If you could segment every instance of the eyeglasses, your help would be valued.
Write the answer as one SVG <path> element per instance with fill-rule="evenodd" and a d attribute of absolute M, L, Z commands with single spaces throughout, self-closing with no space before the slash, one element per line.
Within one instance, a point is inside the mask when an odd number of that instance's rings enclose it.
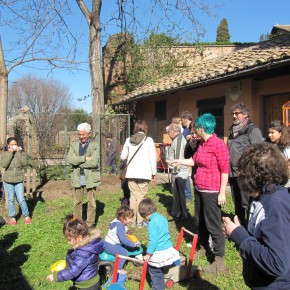
<path fill-rule="evenodd" d="M 238 115 L 243 113 L 241 112 L 235 112 L 231 113 L 231 115 Z"/>

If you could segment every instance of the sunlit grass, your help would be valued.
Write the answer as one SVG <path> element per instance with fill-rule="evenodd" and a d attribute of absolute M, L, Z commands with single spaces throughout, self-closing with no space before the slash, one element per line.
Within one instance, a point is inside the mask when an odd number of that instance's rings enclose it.
<path fill-rule="evenodd" d="M 44 202 L 38 201 L 29 203 L 30 209 L 33 215 L 33 223 L 26 226 L 21 218 L 15 228 L 7 225 L 1 228 L 0 235 L 0 289 L 34 289 L 38 290 L 47 289 L 68 289 L 72 284 L 70 281 L 62 283 L 50 283 L 44 280 L 49 273 L 49 266 L 59 259 L 64 259 L 69 246 L 62 234 L 63 219 L 67 213 L 72 212 L 73 204 L 72 198 L 63 198 L 56 200 L 46 200 L 44 195 Z M 203 274 L 203 281 L 198 281 L 192 278 L 175 285 L 172 289 L 205 289 L 209 290 L 216 289 L 248 289 L 245 285 L 241 273 L 242 263 L 234 244 L 227 241 L 226 246 L 226 257 L 227 273 L 220 275 L 215 275 Z M 151 187 L 148 196 L 156 201 L 159 212 L 168 218 L 173 243 L 176 243 L 180 227 L 184 226 L 191 231 L 195 231 L 192 219 L 183 223 L 171 221 L 167 211 L 170 210 L 172 202 L 172 196 L 168 189 L 160 186 Z M 106 234 L 110 221 L 113 220 L 117 208 L 120 204 L 121 192 L 108 192 L 98 193 L 98 222 L 97 227 L 101 229 L 103 237 Z M 131 231 L 146 247 L 148 238 L 146 229 L 141 229 L 132 228 Z M 233 205 L 230 197 L 228 194 L 228 203 L 223 209 L 226 215 L 232 214 Z M 135 290 L 139 288 L 139 282 L 128 280 L 125 287 L 129 290 Z M 191 240 L 189 237 L 182 242 L 181 251 L 183 254 L 188 255 L 190 250 L 185 244 Z M 137 268 L 130 263 L 126 266 L 129 272 L 137 272 Z M 201 267 L 208 265 L 207 259 L 203 258 L 197 262 Z M 188 206 L 189 213 L 193 218 L 194 205 L 192 201 Z M 146 281 L 145 289 L 150 289 L 149 285 Z"/>

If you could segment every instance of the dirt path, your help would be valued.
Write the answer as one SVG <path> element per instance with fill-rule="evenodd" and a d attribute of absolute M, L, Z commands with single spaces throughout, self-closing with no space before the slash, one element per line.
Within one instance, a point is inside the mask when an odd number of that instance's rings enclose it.
<path fill-rule="evenodd" d="M 39 193 L 45 199 L 55 199 L 61 197 L 66 197 L 64 196 L 71 197 L 73 194 L 73 189 L 71 185 L 71 180 L 50 180 L 39 189 Z M 107 175 L 101 177 L 101 184 L 98 188 L 98 192 L 116 192 L 121 191 L 119 177 L 115 175 Z M 168 174 L 158 173 L 156 177 L 155 184 L 162 184 L 168 182 Z"/>

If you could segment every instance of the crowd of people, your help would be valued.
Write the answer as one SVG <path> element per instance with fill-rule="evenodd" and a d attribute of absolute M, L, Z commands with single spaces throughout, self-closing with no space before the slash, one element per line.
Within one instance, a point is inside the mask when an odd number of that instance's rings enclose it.
<path fill-rule="evenodd" d="M 243 261 L 243 274 L 245 282 L 251 289 L 290 289 L 290 252 L 288 248 L 290 217 L 289 173 L 290 145 L 290 131 L 280 120 L 269 122 L 268 135 L 264 140 L 261 130 L 251 121 L 249 110 L 245 104 L 239 103 L 232 106 L 231 111 L 233 122 L 230 128 L 227 143 L 215 134 L 216 118 L 210 113 L 203 114 L 193 120 L 191 112 L 185 111 L 178 116 L 172 118 L 172 123 L 165 128 L 172 142 L 169 149 L 166 162 L 171 169 L 171 189 L 173 200 L 169 213 L 173 219 L 181 222 L 188 219 L 187 204 L 192 198 L 192 181 L 194 200 L 194 222 L 198 234 L 197 257 L 207 256 L 210 266 L 202 268 L 204 272 L 218 274 L 226 271 L 225 256 L 225 242 L 227 238 L 236 243 Z M 128 257 L 128 249 L 140 247 L 140 243 L 128 239 L 128 227 L 147 228 L 149 241 L 143 259 L 148 262 L 152 289 L 165 289 L 164 275 L 167 270 L 180 261 L 179 254 L 172 246 L 167 219 L 158 213 L 156 204 L 146 196 L 150 182 L 154 182 L 157 171 L 156 149 L 153 139 L 147 135 L 148 127 L 144 120 L 137 120 L 134 126 L 134 134 L 126 140 L 120 155 L 121 168 L 126 167 L 126 180 L 122 182 L 122 187 L 126 192 L 121 207 L 117 209 L 115 219 L 110 223 L 107 235 L 103 241 L 95 227 L 96 209 L 96 191 L 100 181 L 100 172 L 98 154 L 98 144 L 91 139 L 91 126 L 85 122 L 78 126 L 79 141 L 71 144 L 68 154 L 68 161 L 72 167 L 72 185 L 74 189 L 74 215 L 66 216 L 63 231 L 72 248 L 67 254 L 68 268 L 46 277 L 50 281 L 72 280 L 77 288 L 86 289 L 96 289 L 100 286 L 96 267 L 99 254 L 104 250 L 112 255 L 121 254 Z M 7 149 L 1 156 L 1 166 L 5 168 L 3 177 L 8 194 L 8 209 L 11 225 L 16 225 L 14 203 L 15 195 L 20 205 L 26 224 L 32 223 L 23 194 L 23 176 L 22 169 L 27 163 L 25 155 L 15 138 L 8 138 Z M 111 168 L 113 174 L 117 174 L 116 159 L 117 146 L 111 133 L 106 133 L 107 160 L 105 166 Z M 230 186 L 234 207 L 234 216 L 223 216 L 222 207 L 227 201 L 226 189 L 228 182 Z M 82 204 L 84 193 L 88 196 L 87 217 L 82 211 Z M 118 273 L 125 273 L 124 268 L 125 260 L 120 260 Z"/>

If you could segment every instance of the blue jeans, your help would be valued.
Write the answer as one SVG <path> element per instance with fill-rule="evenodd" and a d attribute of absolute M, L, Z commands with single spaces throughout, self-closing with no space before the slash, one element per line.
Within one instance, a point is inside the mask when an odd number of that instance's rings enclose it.
<path fill-rule="evenodd" d="M 27 204 L 24 197 L 24 189 L 23 184 L 22 182 L 18 183 L 9 183 L 5 182 L 5 184 L 8 194 L 8 213 L 10 218 L 14 218 L 15 216 L 15 207 L 14 203 L 15 195 L 20 206 L 22 213 L 24 216 L 25 217 L 29 216 L 29 214 Z"/>
<path fill-rule="evenodd" d="M 148 267 L 148 271 L 150 275 L 151 283 L 151 289 L 154 290 L 165 290 L 165 283 L 164 279 L 165 273 L 170 267 L 171 266 L 167 266 L 159 268 L 153 267 L 149 265 Z"/>
<path fill-rule="evenodd" d="M 113 245 L 107 242 L 104 242 L 104 250 L 108 253 L 112 255 L 116 256 L 117 254 L 125 256 L 128 256 L 128 250 L 124 247 L 118 244 Z M 125 259 L 121 259 L 120 257 L 119 261 L 118 270 L 123 269 L 124 265 L 126 261 Z"/>
<path fill-rule="evenodd" d="M 186 200 L 192 200 L 192 193 L 191 188 L 190 177 L 188 176 L 185 189 Z"/>

